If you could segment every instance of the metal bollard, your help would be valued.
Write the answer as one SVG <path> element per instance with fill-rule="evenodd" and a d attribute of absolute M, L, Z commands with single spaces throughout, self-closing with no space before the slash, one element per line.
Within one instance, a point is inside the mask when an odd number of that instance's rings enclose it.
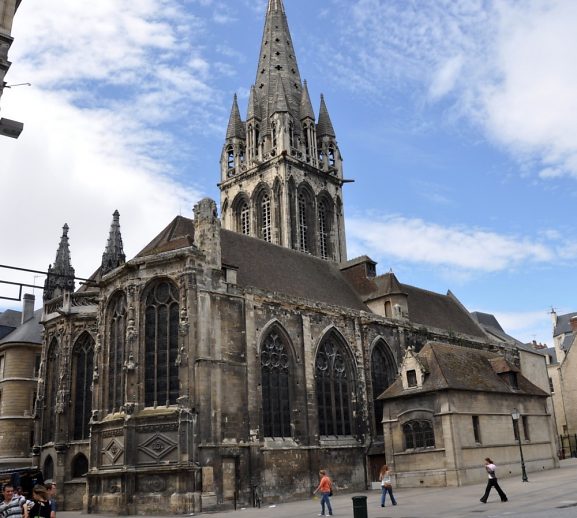
<path fill-rule="evenodd" d="M 367 496 L 352 496 L 353 504 L 353 518 L 368 518 L 367 503 Z"/>

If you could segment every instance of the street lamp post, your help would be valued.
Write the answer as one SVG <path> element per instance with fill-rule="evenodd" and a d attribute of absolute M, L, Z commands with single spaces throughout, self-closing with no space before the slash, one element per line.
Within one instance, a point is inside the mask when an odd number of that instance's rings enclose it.
<path fill-rule="evenodd" d="M 519 411 L 515 408 L 511 413 L 511 415 L 513 422 L 513 426 L 517 428 L 517 435 L 520 453 L 522 474 L 522 482 L 528 482 L 528 479 L 524 461 L 521 439 L 520 429 L 519 425 L 520 415 Z"/>

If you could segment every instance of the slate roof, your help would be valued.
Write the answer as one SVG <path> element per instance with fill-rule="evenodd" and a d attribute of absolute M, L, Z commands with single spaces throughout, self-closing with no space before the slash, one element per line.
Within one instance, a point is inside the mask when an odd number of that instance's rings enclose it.
<path fill-rule="evenodd" d="M 222 263 L 237 267 L 237 282 L 239 286 L 256 288 L 351 309 L 369 311 L 367 307 L 346 280 L 337 264 L 241 234 L 223 229 L 221 233 L 222 255 Z"/>
<path fill-rule="evenodd" d="M 33 317 L 28 320 L 23 324 L 18 326 L 17 328 L 0 340 L 0 345 L 19 342 L 25 343 L 42 344 L 42 335 L 43 327 L 40 323 L 43 310 L 39 309 L 34 312 Z"/>
<path fill-rule="evenodd" d="M 557 322 L 554 328 L 553 335 L 554 337 L 565 333 L 571 333 L 571 329 L 570 320 L 573 316 L 577 316 L 577 312 L 572 312 L 574 313 L 570 313 L 563 315 L 557 315 Z"/>
<path fill-rule="evenodd" d="M 472 317 L 481 327 L 489 337 L 494 338 L 502 342 L 511 343 L 519 347 L 536 352 L 532 347 L 525 347 L 525 344 L 506 333 L 501 326 L 494 315 L 481 312 L 471 312 Z"/>
<path fill-rule="evenodd" d="M 560 345 L 561 349 L 567 352 L 569 351 L 575 339 L 575 335 L 572 333 L 566 335 Z"/>
<path fill-rule="evenodd" d="M 435 342 L 428 342 L 416 356 L 426 362 L 428 369 L 428 373 L 425 378 L 422 389 L 416 389 L 404 390 L 400 376 L 377 398 L 384 400 L 405 397 L 409 397 L 426 392 L 431 392 L 443 390 L 455 390 L 481 392 L 516 394 L 548 397 L 547 393 L 533 384 L 519 372 L 517 368 L 511 365 L 501 356 L 495 353 L 464 347 Z M 497 374 L 495 370 L 503 372 L 509 370 L 517 372 L 518 390 L 514 389 L 503 379 Z"/>
<path fill-rule="evenodd" d="M 13 331 L 20 324 L 21 320 L 21 312 L 9 309 L 1 313 L 0 314 L 0 340 L 5 336 Z"/>
<path fill-rule="evenodd" d="M 142 250 L 136 256 L 141 257 L 186 247 L 192 246 L 194 239 L 194 224 L 193 220 L 182 216 L 176 216 L 168 226 L 164 229 Z"/>
<path fill-rule="evenodd" d="M 482 330 L 475 322 L 467 311 L 452 297 L 448 295 L 444 295 L 401 283 L 400 286 L 403 292 L 407 294 L 409 321 L 416 323 L 482 338 L 486 338 Z"/>
<path fill-rule="evenodd" d="M 16 327 L 20 325 L 22 316 L 20 311 L 8 309 L 1 313 L 0 314 L 0 325 L 10 327 Z"/>

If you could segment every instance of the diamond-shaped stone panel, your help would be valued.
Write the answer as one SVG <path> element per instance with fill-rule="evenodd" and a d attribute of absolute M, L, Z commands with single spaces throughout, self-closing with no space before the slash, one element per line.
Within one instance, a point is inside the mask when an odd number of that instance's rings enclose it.
<path fill-rule="evenodd" d="M 148 439 L 139 446 L 139 450 L 145 453 L 152 458 L 158 461 L 173 451 L 176 447 L 176 443 L 164 435 L 157 433 Z"/>
<path fill-rule="evenodd" d="M 109 458 L 112 464 L 115 464 L 116 462 L 123 453 L 124 449 L 123 445 L 117 440 L 113 438 L 109 442 L 105 448 L 103 449 L 103 453 Z"/>

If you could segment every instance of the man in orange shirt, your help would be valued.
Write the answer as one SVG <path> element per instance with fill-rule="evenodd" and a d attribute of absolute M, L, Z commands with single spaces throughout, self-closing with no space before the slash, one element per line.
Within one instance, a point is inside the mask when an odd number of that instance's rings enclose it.
<path fill-rule="evenodd" d="M 332 483 L 331 479 L 327 475 L 325 470 L 320 470 L 319 474 L 320 482 L 318 486 L 313 493 L 321 492 L 321 512 L 318 516 L 326 516 L 325 511 L 325 503 L 327 508 L 329 517 L 333 515 L 332 509 L 330 501 L 330 497 L 332 494 Z"/>

